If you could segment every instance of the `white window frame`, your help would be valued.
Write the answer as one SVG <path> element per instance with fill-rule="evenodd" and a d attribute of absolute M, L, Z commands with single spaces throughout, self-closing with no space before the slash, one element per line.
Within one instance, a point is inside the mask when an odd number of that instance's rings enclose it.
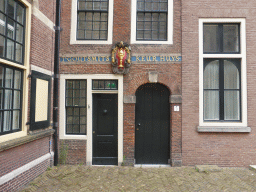
<path fill-rule="evenodd" d="M 219 127 L 217 126 L 226 127 L 247 127 L 247 86 L 246 63 L 246 24 L 245 19 L 230 19 L 224 18 L 226 19 L 199 19 L 199 126 L 210 127 Z M 203 92 L 203 72 L 204 59 L 206 58 L 240 58 L 241 60 L 241 107 L 242 117 L 241 122 L 208 122 L 204 121 L 203 112 L 203 99 L 204 101 Z M 238 54 L 204 54 L 203 51 L 203 24 L 205 24 L 206 23 L 239 23 L 240 25 L 240 53 Z"/>
<path fill-rule="evenodd" d="M 71 20 L 70 41 L 70 44 L 112 44 L 113 30 L 113 0 L 109 0 L 108 6 L 108 31 L 107 40 L 77 40 L 77 4 L 78 0 L 72 0 Z"/>
<path fill-rule="evenodd" d="M 167 16 L 168 14 L 167 23 L 167 40 L 165 41 L 150 41 L 144 40 L 146 41 L 140 41 L 136 40 L 136 27 L 137 19 L 136 21 L 137 13 L 137 0 L 131 0 L 131 11 L 132 9 L 131 16 L 131 44 L 173 44 L 173 0 L 168 0 L 168 11 Z"/>
<path fill-rule="evenodd" d="M 3 135 L 0 136 L 0 143 L 8 141 L 14 139 L 22 137 L 27 135 L 28 125 L 26 125 L 27 121 L 28 109 L 28 78 L 27 78 L 30 72 L 29 69 L 30 48 L 30 44 L 31 24 L 31 17 L 32 11 L 31 5 L 28 1 L 24 0 L 19 0 L 26 8 L 26 13 L 25 17 L 26 17 L 25 39 L 24 44 L 25 42 L 24 61 L 24 65 L 18 64 L 14 62 L 3 59 L 0 58 L 0 62 L 8 67 L 8 66 L 17 68 L 23 70 L 23 88 L 22 105 L 22 117 L 21 131 Z"/>
<path fill-rule="evenodd" d="M 111 74 L 60 74 L 60 105 L 59 135 L 60 139 L 81 140 L 86 140 L 86 157 L 87 165 L 92 165 L 92 149 L 93 145 L 92 136 L 92 131 L 93 127 L 92 122 L 93 115 L 92 110 L 93 101 L 92 94 L 95 93 L 105 93 L 118 94 L 118 162 L 119 164 L 123 162 L 123 75 Z M 66 84 L 66 80 L 71 79 L 87 79 L 87 128 L 86 135 L 74 135 L 66 134 L 66 108 L 65 102 Z M 105 80 L 109 79 L 118 80 L 118 90 L 92 90 L 92 79 L 100 80 L 99 79 Z"/>

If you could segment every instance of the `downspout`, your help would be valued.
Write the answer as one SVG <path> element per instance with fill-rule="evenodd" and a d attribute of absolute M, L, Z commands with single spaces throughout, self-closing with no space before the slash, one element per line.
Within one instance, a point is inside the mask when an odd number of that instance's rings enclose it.
<path fill-rule="evenodd" d="M 58 131 L 59 133 L 58 126 L 58 115 L 59 109 L 58 105 L 59 93 L 59 59 L 60 39 L 60 30 L 61 32 L 60 24 L 61 4 L 61 0 L 56 0 L 56 13 L 55 32 L 55 43 L 54 62 L 54 81 L 53 100 L 53 129 L 55 130 L 54 135 L 54 153 L 55 151 L 54 158 L 54 166 L 57 166 L 58 164 Z"/>

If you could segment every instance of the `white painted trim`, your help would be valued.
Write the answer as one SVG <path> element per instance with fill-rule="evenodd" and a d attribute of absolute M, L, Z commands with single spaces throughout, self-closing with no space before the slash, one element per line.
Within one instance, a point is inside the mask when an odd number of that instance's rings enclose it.
<path fill-rule="evenodd" d="M 42 73 L 50 76 L 54 74 L 55 73 L 49 70 L 45 69 L 44 69 L 40 67 L 33 65 L 31 65 L 31 70 L 38 71 L 36 72 L 41 72 Z"/>
<path fill-rule="evenodd" d="M 134 167 L 139 168 L 165 168 L 172 167 L 170 165 L 166 164 L 135 164 Z"/>
<path fill-rule="evenodd" d="M 245 19 L 230 19 L 224 18 L 226 19 L 199 19 L 199 126 L 207 126 L 212 127 L 216 126 L 229 127 L 247 127 L 247 86 L 246 63 L 246 23 Z M 203 119 L 203 59 L 205 58 L 241 58 L 241 95 L 242 118 L 242 122 L 237 122 L 233 123 L 227 122 L 218 122 L 214 123 L 210 122 L 204 122 Z M 239 54 L 203 54 L 203 24 L 206 23 L 240 23 L 240 39 L 241 53 Z"/>
<path fill-rule="evenodd" d="M 33 6 L 32 11 L 33 15 L 35 16 L 42 22 L 47 26 L 53 31 L 55 31 L 54 28 L 55 24 L 47 17 L 37 8 Z"/>
<path fill-rule="evenodd" d="M 24 165 L 1 177 L 0 178 L 0 185 L 2 185 L 7 182 L 13 179 L 21 174 L 25 172 L 46 160 L 49 159 L 54 156 L 54 153 L 52 152 L 50 153 L 49 153 L 34 160 Z"/>
<path fill-rule="evenodd" d="M 104 40 L 95 41 L 97 40 L 78 40 L 76 39 L 77 35 L 77 0 L 72 0 L 71 20 L 70 40 L 70 44 L 112 44 L 113 28 L 113 0 L 109 0 L 108 23 L 108 35 L 107 40 L 103 41 Z"/>
<path fill-rule="evenodd" d="M 168 20 L 167 27 L 167 41 L 137 41 L 136 38 L 136 27 L 137 19 L 136 21 L 137 13 L 137 0 L 131 0 L 131 37 L 131 44 L 173 44 L 173 7 L 173 0 L 168 0 L 168 17 L 167 22 Z"/>
<path fill-rule="evenodd" d="M 86 151 L 86 161 L 88 165 L 91 165 L 92 159 L 92 118 L 92 93 L 118 93 L 118 163 L 123 163 L 123 75 L 111 74 L 60 74 L 60 94 L 61 95 L 60 100 L 60 124 L 59 128 L 60 134 L 59 133 L 60 139 L 74 139 L 87 140 Z M 65 122 L 66 118 L 65 109 L 65 83 L 66 79 L 87 79 L 87 135 L 82 136 L 80 135 L 65 135 Z M 108 91 L 104 90 L 100 91 L 92 90 L 92 79 L 118 79 L 118 91 Z"/>

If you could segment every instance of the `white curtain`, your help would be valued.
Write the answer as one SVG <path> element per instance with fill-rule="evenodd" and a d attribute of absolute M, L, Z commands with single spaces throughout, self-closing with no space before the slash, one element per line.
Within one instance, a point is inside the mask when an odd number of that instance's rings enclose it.
<path fill-rule="evenodd" d="M 204 89 L 208 89 L 206 90 L 204 90 L 204 120 L 219 120 L 219 74 L 219 60 L 214 60 L 205 66 L 204 73 Z"/>

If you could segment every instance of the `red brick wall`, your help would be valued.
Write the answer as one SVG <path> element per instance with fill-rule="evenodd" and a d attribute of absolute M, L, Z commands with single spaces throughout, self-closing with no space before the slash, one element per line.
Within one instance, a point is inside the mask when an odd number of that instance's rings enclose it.
<path fill-rule="evenodd" d="M 39 2 L 39 10 L 49 19 L 54 23 L 55 23 L 55 16 L 56 4 L 56 0 L 38 0 Z"/>
<path fill-rule="evenodd" d="M 255 110 L 256 105 L 255 98 L 255 69 L 254 65 L 255 61 L 255 49 L 256 45 L 255 30 L 256 23 L 253 8 L 256 5 L 254 0 L 231 0 L 214 1 L 204 0 L 196 1 L 184 0 L 182 2 L 182 61 L 182 94 L 183 98 L 182 121 L 182 159 L 183 165 L 208 164 L 216 164 L 222 166 L 247 166 L 256 162 L 255 117 Z M 199 37 L 198 30 L 199 18 L 246 18 L 246 33 L 247 55 L 247 81 L 248 125 L 252 129 L 251 133 L 199 133 L 195 130 L 199 124 L 199 48 Z"/>
<path fill-rule="evenodd" d="M 73 55 L 84 54 L 88 55 L 93 54 L 108 54 L 111 56 L 111 47 L 118 42 L 123 41 L 128 44 L 130 43 L 131 23 L 131 0 L 125 1 L 120 0 L 114 1 L 114 12 L 113 35 L 113 45 L 93 45 L 89 44 L 85 45 L 70 45 L 71 4 L 71 0 L 62 1 L 61 26 L 63 30 L 61 33 L 61 44 L 60 55 Z M 157 71 L 159 83 L 166 85 L 172 94 L 181 95 L 181 63 L 153 64 L 141 64 L 132 64 L 130 71 L 127 75 L 124 75 L 124 95 L 135 95 L 136 90 L 139 86 L 148 82 L 148 72 Z M 181 4 L 180 0 L 174 0 L 173 43 L 172 45 L 131 45 L 132 53 L 149 55 L 152 54 L 181 54 Z M 124 104 L 124 141 L 123 139 L 125 160 L 127 165 L 134 162 L 134 152 L 135 108 L 135 104 Z M 112 72 L 111 64 L 61 64 L 60 69 L 60 74 L 111 74 Z M 170 111 L 171 117 L 170 130 L 172 140 L 171 147 L 171 155 L 177 159 L 174 160 L 181 160 L 181 113 Z M 73 162 L 69 158 L 68 163 L 77 163 L 77 157 L 73 157 Z M 80 143 L 76 145 L 80 148 Z M 78 154 L 85 155 L 82 152 Z"/>

